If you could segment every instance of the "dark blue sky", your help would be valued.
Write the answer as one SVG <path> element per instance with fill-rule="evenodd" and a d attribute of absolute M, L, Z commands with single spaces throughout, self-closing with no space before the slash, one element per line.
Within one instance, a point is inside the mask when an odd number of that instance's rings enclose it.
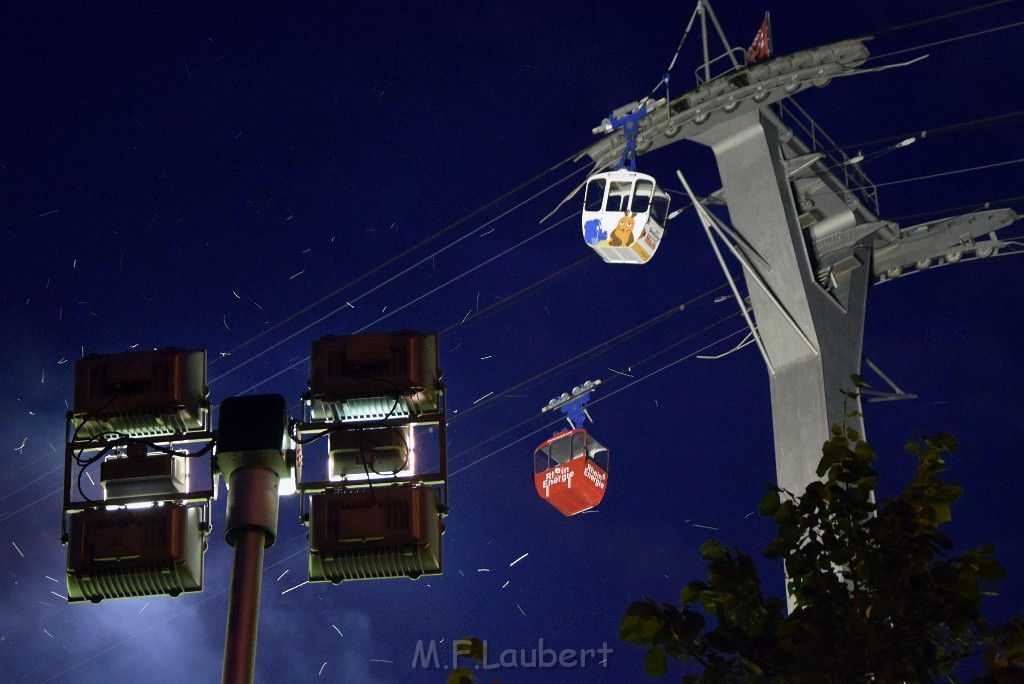
<path fill-rule="evenodd" d="M 727 351 L 744 333 L 733 301 L 715 302 L 720 290 L 611 347 L 587 350 L 725 283 L 692 211 L 672 222 L 655 259 L 644 267 L 605 265 L 595 258 L 512 299 L 531 284 L 587 256 L 575 201 L 538 223 L 583 177 L 585 165 L 567 165 L 382 268 L 376 268 L 593 142 L 591 131 L 612 109 L 646 95 L 666 69 L 692 10 L 687 3 L 367 3 L 357 7 L 217 5 L 157 12 L 145 4 L 7 6 L 0 49 L 0 226 L 2 232 L 0 452 L 0 656 L 6 680 L 31 682 L 216 681 L 220 675 L 231 554 L 222 537 L 223 498 L 217 502 L 203 594 L 68 606 L 59 533 L 63 430 L 74 360 L 86 353 L 170 346 L 206 348 L 212 401 L 252 391 L 280 393 L 296 404 L 306 384 L 309 343 L 321 335 L 405 328 L 439 331 L 450 414 L 451 499 L 441 577 L 296 587 L 306 576 L 305 542 L 295 499 L 283 501 L 278 543 L 267 553 L 257 681 L 441 682 L 447 673 L 411 669 L 417 640 L 450 642 L 469 633 L 488 640 L 494 653 L 509 648 L 614 648 L 606 668 L 494 671 L 505 682 L 629 681 L 641 677 L 641 651 L 617 642 L 617 623 L 629 602 L 647 594 L 672 603 L 687 580 L 704 577 L 697 547 L 711 537 L 756 553 L 773 531 L 753 510 L 774 473 L 767 375 L 754 347 L 712 362 L 692 355 Z M 867 435 L 882 453 L 883 492 L 898 489 L 911 461 L 900 452 L 906 439 L 944 429 L 960 439 L 950 476 L 968 487 L 948 530 L 961 549 L 993 540 L 1010 576 L 990 608 L 995 620 L 1020 610 L 1024 581 L 1016 426 L 1023 420 L 1019 259 L 1011 256 L 932 270 L 871 289 L 864 352 L 918 401 L 867 405 Z M 842 79 L 797 99 L 847 152 L 882 152 L 905 134 L 936 132 L 864 163 L 878 187 L 883 217 L 908 226 L 993 203 L 1023 211 L 1021 119 L 942 132 L 935 129 L 1023 110 L 1019 26 L 868 62 L 873 66 L 931 53 L 913 67 Z M 538 408 L 576 383 L 599 377 L 606 381 L 591 407 L 594 434 L 611 450 L 610 491 L 597 511 L 567 520 L 536 497 L 531 478 L 531 449 L 556 428 Z M 793 1 L 715 7 L 731 42 L 745 48 L 768 8 L 780 54 L 901 25 L 969 6 L 966 2 L 852 4 Z M 1021 3 L 878 35 L 868 48 L 880 56 L 1020 22 Z M 683 206 L 674 170 L 681 167 L 700 194 L 720 187 L 713 156 L 690 142 L 639 158 Z M 699 40 L 693 35 L 672 74 L 673 95 L 692 88 Z M 781 568 L 764 564 L 768 586 L 781 595 Z M 310 308 L 306 308 L 370 271 L 369 277 Z M 486 225 L 561 179 L 561 185 Z"/>

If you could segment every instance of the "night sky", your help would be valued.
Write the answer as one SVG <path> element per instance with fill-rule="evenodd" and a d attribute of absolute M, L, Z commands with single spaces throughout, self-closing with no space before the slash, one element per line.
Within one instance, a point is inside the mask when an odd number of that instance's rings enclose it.
<path fill-rule="evenodd" d="M 583 244 L 576 198 L 539 223 L 587 174 L 586 162 L 560 164 L 597 139 L 590 131 L 614 109 L 645 96 L 665 72 L 693 9 L 689 2 L 613 3 L 337 3 L 290 8 L 234 2 L 164 10 L 142 3 L 6 3 L 0 43 L 0 384 L 0 679 L 14 682 L 217 681 L 220 676 L 232 551 L 223 540 L 223 495 L 216 503 L 203 593 L 68 605 L 60 533 L 64 416 L 72 397 L 74 361 L 83 355 L 172 346 L 208 349 L 211 400 L 255 392 L 284 394 L 298 418 L 311 341 L 323 335 L 408 328 L 440 332 L 440 363 L 448 389 L 451 511 L 444 540 L 444 575 L 419 579 L 306 585 L 306 546 L 295 497 L 282 501 L 278 542 L 266 555 L 256 681 L 443 682 L 448 672 L 411 667 L 417 643 L 438 642 L 442 665 L 451 665 L 451 641 L 470 634 L 488 641 L 491 650 L 613 648 L 605 667 L 494 670 L 484 675 L 514 682 L 634 682 L 642 677 L 642 650 L 617 641 L 617 624 L 630 602 L 645 595 L 675 603 L 685 582 L 705 576 L 697 548 L 712 537 L 757 555 L 775 528 L 753 511 L 775 473 L 767 373 L 754 346 L 721 358 L 746 332 L 695 214 L 688 210 L 671 222 L 656 257 L 644 267 L 604 264 Z M 1024 212 L 1020 1 L 889 31 L 981 2 L 790 2 L 718 3 L 717 13 L 733 45 L 746 48 L 768 9 L 778 55 L 870 33 L 871 67 L 930 54 L 914 66 L 847 78 L 797 95 L 798 101 L 848 154 L 865 153 L 864 169 L 878 185 L 882 217 L 906 226 L 978 209 L 986 202 Z M 949 477 L 967 487 L 947 529 L 960 550 L 992 541 L 1010 576 L 986 607 L 993 621 L 1020 611 L 1024 587 L 1018 427 L 1024 421 L 1020 259 L 1011 256 L 936 268 L 870 289 L 864 353 L 916 400 L 866 405 L 867 436 L 881 453 L 881 497 L 898 490 L 911 468 L 904 441 L 944 429 L 960 439 Z M 611 452 L 610 490 L 597 510 L 567 519 L 537 497 L 532 479 L 532 448 L 563 425 L 539 410 L 552 397 L 595 377 L 605 381 L 590 405 L 593 433 Z M 721 187 L 711 151 L 686 141 L 638 159 L 672 193 L 673 210 L 686 204 L 673 171 L 681 168 L 700 195 Z M 696 32 L 688 40 L 669 81 L 673 97 L 693 88 L 700 43 Z M 763 562 L 767 587 L 782 595 L 782 568 Z M 1003 240 L 1024 235 L 1020 222 L 1000 233 Z"/>

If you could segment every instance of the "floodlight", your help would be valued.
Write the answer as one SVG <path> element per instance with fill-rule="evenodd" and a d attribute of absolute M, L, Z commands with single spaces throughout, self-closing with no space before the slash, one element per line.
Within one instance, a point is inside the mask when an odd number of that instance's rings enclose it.
<path fill-rule="evenodd" d="M 406 330 L 393 333 L 373 333 L 323 337 L 313 342 L 311 355 L 310 402 L 311 416 L 314 421 L 386 420 L 437 412 L 439 406 L 438 385 L 440 374 L 437 363 L 437 335 Z"/>
<path fill-rule="evenodd" d="M 88 440 L 107 433 L 134 438 L 156 439 L 200 431 L 209 431 L 209 402 L 207 398 L 205 350 L 166 349 L 112 354 L 85 356 L 75 364 L 75 398 L 72 416 L 74 427 L 74 441 Z"/>
<path fill-rule="evenodd" d="M 331 431 L 328 438 L 329 466 L 329 478 L 334 481 L 344 478 L 369 479 L 413 472 L 415 468 L 415 455 L 412 426 L 379 428 Z"/>
<path fill-rule="evenodd" d="M 103 487 L 105 501 L 115 501 L 122 498 L 144 496 L 154 499 L 168 499 L 188 493 L 188 457 L 162 452 L 145 454 L 145 445 L 139 444 L 129 446 L 127 456 L 108 456 L 100 466 L 100 480 Z M 137 456 L 132 453 L 136 447 L 142 447 L 143 453 Z"/>
<path fill-rule="evenodd" d="M 201 591 L 203 579 L 203 555 L 208 527 L 201 505 L 154 505 L 141 509 L 124 508 L 115 510 L 87 509 L 71 515 L 68 543 L 67 572 L 68 601 L 73 602 L 88 600 L 97 603 L 104 599 L 162 595 L 176 596 L 185 592 Z"/>
<path fill-rule="evenodd" d="M 330 581 L 334 583 L 349 580 L 407 577 L 414 579 L 422 575 L 440 574 L 442 568 L 441 539 L 443 529 L 440 490 L 432 487 L 403 485 L 399 486 L 376 486 L 371 489 L 333 491 L 312 495 L 309 523 L 310 531 L 309 581 Z"/>

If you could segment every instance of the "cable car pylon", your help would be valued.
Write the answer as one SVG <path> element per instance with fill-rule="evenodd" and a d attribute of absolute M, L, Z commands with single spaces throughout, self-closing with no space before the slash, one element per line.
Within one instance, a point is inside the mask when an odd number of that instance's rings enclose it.
<path fill-rule="evenodd" d="M 797 494 L 817 478 L 816 467 L 832 424 L 844 424 L 864 435 L 859 399 L 845 393 L 861 370 L 867 290 L 872 283 L 895 279 L 907 270 L 992 256 L 1005 245 L 995 234 L 1020 218 L 1012 209 L 988 209 L 905 228 L 881 217 L 877 189 L 855 158 L 848 157 L 808 114 L 790 99 L 800 91 L 827 86 L 833 77 L 850 77 L 909 65 L 922 58 L 864 69 L 869 53 L 864 39 L 851 39 L 775 57 L 766 43 L 753 63 L 736 60 L 724 39 L 727 61 L 710 57 L 704 15 L 716 22 L 707 0 L 697 2 L 704 34 L 704 66 L 698 71 L 696 87 L 647 112 L 635 134 L 637 152 L 645 153 L 685 139 L 709 147 L 715 156 L 731 227 L 709 213 L 685 182 L 708 236 L 717 235 L 742 264 L 754 322 L 751 326 L 768 370 L 774 429 L 776 480 L 781 488 Z M 621 134 L 611 133 L 585 150 L 597 168 L 606 168 L 622 157 L 626 142 Z"/>
<path fill-rule="evenodd" d="M 572 516 L 592 508 L 600 503 L 607 489 L 609 464 L 609 451 L 582 427 L 590 417 L 585 407 L 594 389 L 601 383 L 599 379 L 574 387 L 572 391 L 550 400 L 541 412 L 560 410 L 570 424 L 570 428 L 557 433 L 537 447 L 534 454 L 534 480 L 538 495 L 566 516 Z"/>

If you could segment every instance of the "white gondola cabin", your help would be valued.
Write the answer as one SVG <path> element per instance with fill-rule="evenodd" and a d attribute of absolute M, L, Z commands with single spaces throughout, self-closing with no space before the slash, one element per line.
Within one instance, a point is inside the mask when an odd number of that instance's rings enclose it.
<path fill-rule="evenodd" d="M 622 169 L 595 174 L 589 178 L 586 187 L 582 217 L 583 233 L 586 243 L 598 253 L 605 262 L 643 264 L 653 257 L 663 236 L 669 208 L 669 195 L 657 185 L 653 177 L 638 172 Z"/>

